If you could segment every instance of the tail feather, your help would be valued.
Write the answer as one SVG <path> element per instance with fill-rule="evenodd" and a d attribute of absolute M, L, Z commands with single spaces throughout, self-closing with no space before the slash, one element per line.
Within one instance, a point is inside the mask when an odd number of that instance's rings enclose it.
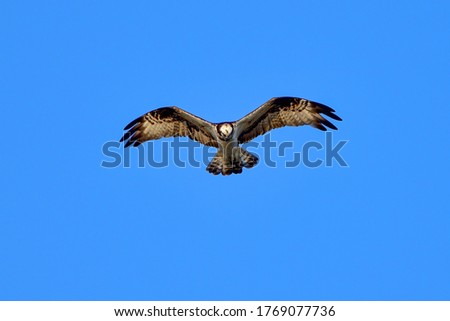
<path fill-rule="evenodd" d="M 258 157 L 251 153 L 240 147 L 236 150 L 238 150 L 239 164 L 240 167 L 251 168 L 255 166 L 258 162 Z"/>
<path fill-rule="evenodd" d="M 224 175 L 238 174 L 242 173 L 243 168 L 251 168 L 255 166 L 258 162 L 258 157 L 254 155 L 240 147 L 233 149 L 233 161 L 231 165 L 225 166 L 224 165 L 223 153 L 220 151 L 216 154 L 207 167 L 207 171 L 215 175 L 221 174 Z"/>
<path fill-rule="evenodd" d="M 222 173 L 223 163 L 223 153 L 220 151 L 219 150 L 208 165 L 206 169 L 209 172 L 214 175 L 218 175 L 218 174 Z"/>

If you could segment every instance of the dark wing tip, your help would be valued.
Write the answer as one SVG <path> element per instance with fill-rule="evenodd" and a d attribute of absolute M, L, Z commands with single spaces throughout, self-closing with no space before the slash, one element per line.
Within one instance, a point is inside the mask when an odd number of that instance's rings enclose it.
<path fill-rule="evenodd" d="M 320 123 L 314 123 L 312 124 L 311 125 L 311 126 L 322 131 L 326 131 L 328 129 Z"/>
<path fill-rule="evenodd" d="M 141 116 L 137 118 L 124 127 L 124 130 L 127 130 L 131 128 L 141 121 L 143 117 L 144 116 Z"/>
<path fill-rule="evenodd" d="M 322 114 L 331 118 L 338 121 L 342 121 L 342 119 L 334 113 L 335 111 L 334 109 L 326 105 L 320 103 L 314 102 L 316 111 L 320 114 Z M 320 123 L 321 127 L 319 127 L 313 126 L 321 130 L 326 130 L 326 129 L 323 125 L 331 129 L 336 130 L 338 129 L 335 125 L 326 119 L 322 117 L 317 121 Z"/>
<path fill-rule="evenodd" d="M 142 140 L 142 136 L 140 131 L 136 132 L 134 129 L 130 129 L 127 133 L 126 132 L 120 141 L 121 142 L 125 142 L 125 148 L 126 148 L 132 145 L 134 147 L 139 146 L 146 139 Z"/>
<path fill-rule="evenodd" d="M 137 147 L 148 139 L 143 135 L 142 130 L 144 124 L 148 121 L 147 117 L 151 118 L 157 121 L 160 121 L 166 118 L 170 117 L 174 118 L 178 117 L 177 114 L 177 109 L 174 105 L 169 107 L 162 107 L 155 110 L 149 112 L 135 119 L 125 126 L 123 130 L 127 131 L 120 140 L 120 142 L 125 142 L 125 148 L 131 146 Z"/>
<path fill-rule="evenodd" d="M 141 137 L 139 129 L 140 129 L 141 125 L 141 124 L 145 122 L 145 118 L 146 114 L 137 118 L 132 121 L 127 125 L 124 128 L 125 131 L 127 131 L 122 137 L 119 142 L 125 142 L 125 148 L 126 148 L 132 145 L 137 146 L 143 142 L 139 142 L 139 144 L 135 143 L 138 142 Z"/>
<path fill-rule="evenodd" d="M 133 121 L 125 127 L 125 130 L 129 130 L 121 137 L 120 142 L 125 142 L 125 148 L 129 147 L 130 145 L 137 146 L 135 142 L 138 142 L 141 137 L 140 133 L 141 133 L 139 130 L 142 117 L 139 117 L 139 118 Z M 139 144 L 141 143 L 140 141 Z"/>
<path fill-rule="evenodd" d="M 141 135 L 131 130 L 128 132 L 122 137 L 121 142 L 124 142 L 125 144 L 124 148 L 131 146 L 135 147 L 141 144 L 142 144 L 141 137 Z"/>
<path fill-rule="evenodd" d="M 329 113 L 323 113 L 327 116 L 333 119 L 339 121 L 343 121 L 341 120 L 343 119 L 331 112 Z"/>
<path fill-rule="evenodd" d="M 332 108 L 326 105 L 320 103 L 314 102 L 317 108 L 318 113 L 322 113 L 327 116 L 333 119 L 338 121 L 342 121 L 342 119 L 338 116 L 335 114 L 335 110 Z"/>
<path fill-rule="evenodd" d="M 316 121 L 312 126 L 323 131 L 327 131 L 327 127 L 334 130 L 338 130 L 338 128 L 332 123 L 323 117 L 320 117 L 320 116 L 316 118 Z"/>
<path fill-rule="evenodd" d="M 124 148 L 125 147 L 126 148 L 133 144 L 133 141 L 132 140 L 128 140 L 125 144 Z"/>
<path fill-rule="evenodd" d="M 125 133 L 120 140 L 120 142 L 122 142 L 128 140 L 128 138 L 133 134 L 131 133 L 133 132 L 129 131 Z"/>
<path fill-rule="evenodd" d="M 325 120 L 321 122 L 323 123 L 322 124 L 326 126 L 331 129 L 335 130 L 339 129 L 336 126 L 327 120 Z"/>

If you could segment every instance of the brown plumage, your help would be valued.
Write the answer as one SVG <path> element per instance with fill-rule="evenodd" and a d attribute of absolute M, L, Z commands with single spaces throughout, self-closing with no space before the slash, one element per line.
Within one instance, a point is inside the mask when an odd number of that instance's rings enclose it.
<path fill-rule="evenodd" d="M 271 99 L 238 121 L 237 122 L 238 127 L 242 126 L 244 128 L 241 133 L 238 139 L 240 143 L 245 143 L 273 129 L 288 126 L 293 126 L 310 125 L 323 131 L 328 127 L 337 131 L 337 127 L 327 120 L 321 114 L 325 115 L 341 122 L 341 118 L 334 114 L 334 110 L 328 106 L 301 98 L 291 97 L 279 97 Z"/>
<path fill-rule="evenodd" d="M 160 108 L 149 112 L 144 115 L 139 117 L 128 124 L 123 130 L 128 130 L 119 141 L 125 141 L 125 147 L 132 145 L 136 147 L 146 141 L 158 139 L 165 137 L 176 137 L 183 136 L 188 137 L 205 145 L 214 147 L 218 147 L 218 143 L 205 128 L 210 124 L 206 121 L 177 107 L 173 106 Z"/>
<path fill-rule="evenodd" d="M 310 125 L 320 130 L 327 130 L 327 127 L 336 130 L 336 126 L 322 116 L 324 115 L 338 121 L 343 120 L 335 114 L 333 109 L 325 105 L 301 98 L 293 97 L 278 97 L 271 99 L 238 121 L 226 123 L 211 123 L 184 110 L 174 106 L 161 108 L 151 111 L 129 123 L 124 129 L 128 130 L 119 141 L 125 142 L 125 147 L 139 145 L 146 141 L 167 137 L 184 136 L 208 146 L 217 147 L 218 152 L 206 169 L 211 173 L 216 174 L 229 175 L 233 173 L 241 173 L 243 167 L 250 168 L 256 165 L 258 161 L 257 157 L 241 148 L 239 144 L 245 143 L 273 129 L 288 126 L 295 126 Z"/>

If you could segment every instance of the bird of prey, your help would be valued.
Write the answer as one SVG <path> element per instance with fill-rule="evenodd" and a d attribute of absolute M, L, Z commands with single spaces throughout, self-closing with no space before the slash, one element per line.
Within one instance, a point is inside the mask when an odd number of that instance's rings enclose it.
<path fill-rule="evenodd" d="M 257 157 L 239 146 L 273 129 L 288 126 L 297 126 L 308 125 L 324 131 L 328 128 L 337 129 L 332 123 L 323 117 L 323 114 L 337 121 L 342 121 L 340 117 L 335 114 L 333 109 L 323 104 L 296 97 L 276 97 L 269 100 L 253 111 L 239 120 L 232 122 L 211 123 L 182 109 L 175 106 L 158 108 L 145 114 L 129 123 L 123 130 L 127 131 L 119 141 L 125 143 L 125 147 L 139 145 L 146 141 L 169 137 L 184 136 L 205 145 L 218 148 L 217 152 L 207 167 L 207 171 L 215 175 L 221 174 L 226 175 L 242 173 L 243 168 L 250 168 L 256 165 L 258 161 Z"/>

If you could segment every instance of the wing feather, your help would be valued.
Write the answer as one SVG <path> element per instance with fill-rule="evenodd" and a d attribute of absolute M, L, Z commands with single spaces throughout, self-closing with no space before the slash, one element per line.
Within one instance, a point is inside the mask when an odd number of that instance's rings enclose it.
<path fill-rule="evenodd" d="M 342 121 L 340 117 L 334 114 L 335 110 L 325 105 L 301 98 L 293 97 L 279 97 L 271 99 L 235 123 L 238 131 L 238 139 L 239 143 L 245 143 L 273 129 L 288 126 L 296 126 L 309 125 L 323 131 L 327 130 L 327 127 L 336 130 L 336 126 L 322 116 L 322 114 L 327 116 L 335 120 Z"/>
<path fill-rule="evenodd" d="M 127 131 L 120 140 L 120 142 L 125 142 L 125 147 L 132 145 L 137 146 L 148 140 L 153 140 L 165 137 L 177 137 L 184 136 L 208 146 L 218 147 L 218 144 L 213 134 L 211 123 L 180 108 L 174 106 L 170 107 L 163 107 L 149 112 L 139 117 L 128 124 L 124 129 Z"/>

